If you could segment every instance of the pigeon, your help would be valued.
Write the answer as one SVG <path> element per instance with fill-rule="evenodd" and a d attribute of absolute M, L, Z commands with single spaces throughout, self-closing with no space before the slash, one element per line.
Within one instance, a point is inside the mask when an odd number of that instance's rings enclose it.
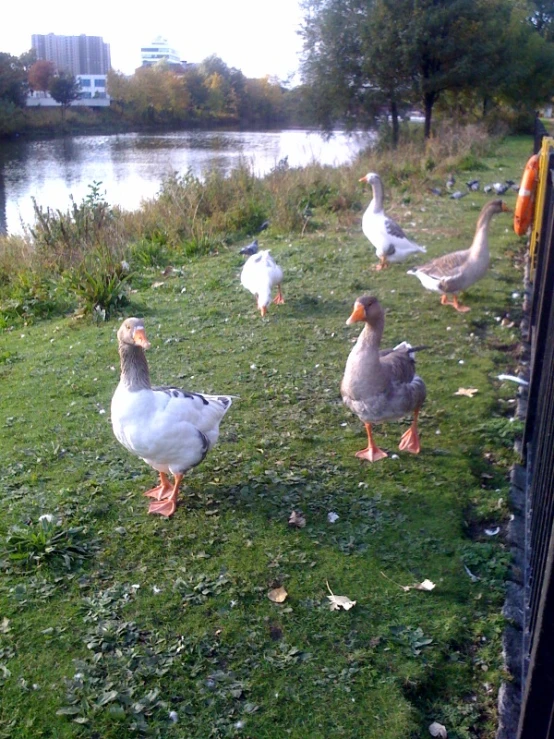
<path fill-rule="evenodd" d="M 261 225 L 258 230 L 258 232 L 261 232 L 265 230 L 269 227 L 270 223 L 270 221 L 269 220 L 265 220 Z"/>
<path fill-rule="evenodd" d="M 244 247 L 240 250 L 240 254 L 250 256 L 258 252 L 259 247 L 257 239 L 254 239 L 251 243 Z"/>
<path fill-rule="evenodd" d="M 498 182 L 497 182 L 492 185 L 492 187 L 497 195 L 501 195 L 505 193 L 508 189 L 509 185 L 505 184 Z"/>
<path fill-rule="evenodd" d="M 442 191 L 441 188 L 437 187 L 431 187 L 433 188 L 428 188 L 430 193 L 431 193 L 437 196 L 441 196 L 442 195 Z"/>
<path fill-rule="evenodd" d="M 467 192 L 455 191 L 457 192 L 452 193 L 450 197 L 452 199 L 458 200 L 464 197 L 469 193 Z"/>
<path fill-rule="evenodd" d="M 491 192 L 492 192 L 493 188 L 492 184 L 487 184 L 489 185 L 484 186 L 483 191 L 487 194 Z"/>
<path fill-rule="evenodd" d="M 469 191 L 478 191 L 480 182 L 478 179 L 473 179 L 475 180 L 471 180 L 466 183 L 467 186 Z"/>
<path fill-rule="evenodd" d="M 454 175 L 452 174 L 451 173 L 446 181 L 446 185 L 447 189 L 451 190 L 454 185 L 456 181 Z"/>

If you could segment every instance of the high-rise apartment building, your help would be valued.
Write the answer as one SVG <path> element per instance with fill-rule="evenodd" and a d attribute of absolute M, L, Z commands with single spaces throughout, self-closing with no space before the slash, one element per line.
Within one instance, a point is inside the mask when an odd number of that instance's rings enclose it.
<path fill-rule="evenodd" d="M 45 35 L 32 34 L 32 48 L 36 51 L 37 59 L 44 59 L 54 63 L 58 71 L 67 71 L 75 75 L 106 75 L 111 65 L 109 44 L 104 43 L 102 37 L 81 35 L 77 36 L 63 36 L 50 33 Z"/>

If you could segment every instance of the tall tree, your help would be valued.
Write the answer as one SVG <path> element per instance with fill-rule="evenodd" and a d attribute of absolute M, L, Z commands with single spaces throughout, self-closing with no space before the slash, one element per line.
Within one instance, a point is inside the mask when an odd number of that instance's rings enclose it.
<path fill-rule="evenodd" d="M 486 79 L 491 72 L 495 46 L 501 43 L 497 24 L 505 21 L 510 7 L 509 0 L 304 0 L 304 55 L 302 69 L 305 82 L 311 84 L 320 123 L 326 128 L 341 115 L 347 123 L 354 115 L 357 126 L 375 114 L 375 107 L 386 102 L 394 129 L 398 107 L 411 100 L 420 100 L 425 112 L 425 137 L 430 136 L 433 107 L 443 92 L 460 90 Z"/>
<path fill-rule="evenodd" d="M 81 95 L 80 87 L 76 79 L 71 73 L 61 72 L 51 79 L 49 91 L 53 99 L 61 105 L 62 117 L 64 121 L 66 111 L 73 101 L 80 99 Z"/>
<path fill-rule="evenodd" d="M 0 52 L 0 99 L 19 107 L 24 107 L 26 102 L 26 97 L 28 89 L 27 71 L 21 57 L 16 57 L 4 52 Z"/>

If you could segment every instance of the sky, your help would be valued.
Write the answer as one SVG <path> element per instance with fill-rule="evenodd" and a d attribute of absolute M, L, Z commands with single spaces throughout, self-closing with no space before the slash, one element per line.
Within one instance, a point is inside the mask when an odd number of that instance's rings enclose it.
<path fill-rule="evenodd" d="M 284 81 L 297 71 L 301 40 L 297 33 L 302 17 L 299 0 L 157 0 L 135 4 L 106 0 L 97 0 L 93 3 L 77 3 L 73 0 L 27 0 L 22 7 L 24 12 L 13 12 L 0 25 L 0 51 L 17 56 L 31 48 L 32 34 L 86 35 L 100 36 L 110 45 L 112 68 L 130 75 L 140 64 L 140 47 L 151 43 L 155 37 L 164 36 L 183 61 L 198 62 L 213 54 L 217 55 L 230 67 L 238 68 L 248 77 L 276 76 Z"/>

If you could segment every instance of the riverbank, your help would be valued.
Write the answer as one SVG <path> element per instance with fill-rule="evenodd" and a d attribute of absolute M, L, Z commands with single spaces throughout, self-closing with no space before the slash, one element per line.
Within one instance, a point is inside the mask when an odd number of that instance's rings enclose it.
<path fill-rule="evenodd" d="M 33 739 L 48 732 L 59 737 L 117 737 L 132 731 L 167 737 L 279 736 L 358 736 L 362 725 L 367 739 L 427 736 L 431 722 L 443 724 L 454 739 L 493 739 L 496 727 L 496 695 L 502 676 L 501 648 L 503 587 L 509 560 L 506 544 L 508 472 L 513 459 L 515 387 L 497 380 L 498 373 L 517 374 L 517 327 L 521 313 L 521 260 L 525 242 L 514 235 L 508 214 L 497 215 L 490 230 L 492 261 L 489 274 L 466 293 L 470 313 L 457 314 L 405 272 L 417 260 L 376 273 L 374 252 L 361 232 L 360 219 L 371 195 L 357 181 L 370 168 L 381 172 L 386 186 L 385 208 L 433 256 L 469 245 L 480 209 L 489 198 L 481 190 L 458 201 L 429 192 L 453 171 L 462 190 L 467 180 L 519 179 L 531 147 L 530 139 L 498 141 L 488 153 L 436 156 L 407 153 L 365 156 L 349 167 L 283 171 L 268 180 L 272 210 L 255 209 L 257 185 L 241 175 L 227 192 L 219 178 L 202 190 L 166 191 L 153 211 L 110 221 L 98 202 L 93 211 L 114 254 L 129 259 L 130 276 L 121 275 L 126 305 L 115 306 L 111 320 L 65 315 L 15 317 L 4 326 L 0 368 L 5 390 L 0 401 L 0 480 L 4 489 L 1 612 L 3 703 L 0 728 L 15 739 Z M 119 377 L 115 332 L 123 315 L 141 314 L 152 346 L 148 358 L 154 382 L 238 396 L 222 424 L 219 444 L 189 476 L 176 514 L 170 521 L 148 516 L 141 492 L 153 484 L 155 473 L 117 444 L 109 426 L 109 403 Z M 337 389 L 357 329 L 344 326 L 356 296 L 374 293 L 386 308 L 385 346 L 405 340 L 428 347 L 416 359 L 429 393 L 420 418 L 422 453 L 417 456 L 397 451 L 398 439 L 409 421 L 380 425 L 375 433 L 390 457 L 370 465 L 353 456 L 365 441 L 363 426 L 340 402 Z M 257 236 L 283 266 L 285 305 L 271 307 L 264 321 L 237 278 L 244 260 L 237 252 L 248 236 L 223 219 L 232 204 L 239 228 L 269 215 L 272 224 Z M 197 207 L 196 234 L 207 237 L 204 249 L 192 250 L 176 227 L 178 207 Z M 356 602 L 349 610 L 330 611 L 329 590 Z M 288 593 L 280 605 L 267 597 L 279 585 Z M 233 240 L 209 239 L 216 222 Z M 52 242 L 39 255 L 45 258 L 60 241 L 50 222 Z M 37 269 L 36 254 L 19 253 L 19 260 Z M 297 528 L 287 523 L 294 510 L 306 520 Z M 434 582 L 433 590 L 404 589 L 426 580 Z M 299 196 L 309 192 L 309 212 Z M 205 212 L 199 204 L 221 207 Z"/>

